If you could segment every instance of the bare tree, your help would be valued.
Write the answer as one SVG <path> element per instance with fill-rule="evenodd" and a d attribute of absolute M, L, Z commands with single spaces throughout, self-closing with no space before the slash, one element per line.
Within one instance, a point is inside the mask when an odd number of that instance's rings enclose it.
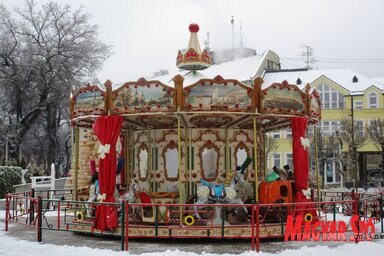
<path fill-rule="evenodd" d="M 324 188 L 324 176 L 326 175 L 324 172 L 326 161 L 329 159 L 337 160 L 343 162 L 342 155 L 340 151 L 341 147 L 340 142 L 336 137 L 335 133 L 330 134 L 326 134 L 320 129 L 318 129 L 317 136 L 310 136 L 311 141 L 310 146 L 311 156 L 315 156 L 317 149 L 318 160 L 319 158 L 319 171 L 322 177 L 321 181 L 322 185 L 322 188 Z M 341 165 L 336 171 L 341 175 L 344 176 L 344 169 Z M 318 145 L 316 150 L 315 145 Z M 316 139 L 316 144 L 315 142 Z"/>
<path fill-rule="evenodd" d="M 337 136 L 341 143 L 347 146 L 348 150 L 346 153 L 345 158 L 342 162 L 345 164 L 351 179 L 354 179 L 356 183 L 358 180 L 358 174 L 357 151 L 369 142 L 364 134 L 365 130 L 362 122 L 354 121 L 350 118 L 345 118 L 341 123 L 341 128 L 339 132 L 338 130 Z"/>
<path fill-rule="evenodd" d="M 265 161 L 267 161 L 271 158 L 278 148 L 278 144 L 277 140 L 270 136 L 266 135 L 265 137 L 265 141 L 264 150 Z"/>
<path fill-rule="evenodd" d="M 63 109 L 67 109 L 70 90 L 72 85 L 78 85 L 82 82 L 94 76 L 94 72 L 100 69 L 103 63 L 110 55 L 110 47 L 101 42 L 97 38 L 98 27 L 89 23 L 90 15 L 81 8 L 73 11 L 69 5 L 62 6 L 53 2 L 48 3 L 39 8 L 34 1 L 27 0 L 23 9 L 16 9 L 14 13 L 16 20 L 4 6 L 0 4 L 0 82 L 1 94 L 7 98 L 7 104 L 1 110 L 13 114 L 12 119 L 14 125 L 9 133 L 15 146 L 19 147 L 26 135 L 30 131 L 37 120 L 42 122 L 46 139 L 44 140 L 47 146 L 45 153 L 46 160 L 49 164 L 57 157 L 60 146 L 57 135 L 62 123 L 67 116 L 63 116 Z"/>
<path fill-rule="evenodd" d="M 384 119 L 377 118 L 370 121 L 370 125 L 368 126 L 367 124 L 366 128 L 366 131 L 373 142 L 377 147 L 380 151 L 381 149 L 382 162 L 384 165 Z M 384 169 L 384 166 L 382 166 L 383 167 Z"/>

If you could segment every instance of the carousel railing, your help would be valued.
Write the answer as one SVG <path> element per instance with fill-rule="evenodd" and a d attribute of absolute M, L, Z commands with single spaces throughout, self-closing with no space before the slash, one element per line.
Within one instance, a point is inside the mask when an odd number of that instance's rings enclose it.
<path fill-rule="evenodd" d="M 32 192 L 10 194 L 6 195 L 6 232 L 9 228 L 8 223 L 9 222 L 37 227 L 37 241 L 42 242 L 42 234 L 43 230 L 80 232 L 92 234 L 101 232 L 95 229 L 94 218 L 94 211 L 97 206 L 102 205 L 116 206 L 119 210 L 118 227 L 114 230 L 106 230 L 101 233 L 121 237 L 120 250 L 128 250 L 129 238 L 154 238 L 234 238 L 251 239 L 251 250 L 260 251 L 260 241 L 265 238 L 284 237 L 286 232 L 287 217 L 297 215 L 304 207 L 306 211 L 312 211 L 316 213 L 316 219 L 323 221 L 335 221 L 346 216 L 358 215 L 360 221 L 371 217 L 381 224 L 381 232 L 383 232 L 383 200 L 382 195 L 355 195 L 349 200 L 337 200 L 320 202 L 298 203 L 246 204 L 201 204 L 197 205 L 191 204 L 137 203 L 131 204 L 127 202 L 115 203 L 93 202 L 54 199 L 50 199 L 50 195 L 43 193 L 37 197 L 32 197 Z M 375 216 L 371 216 L 370 206 L 376 204 Z M 348 223 L 346 232 L 352 232 L 350 221 Z M 149 214 L 145 223 L 142 214 Z M 41 195 L 47 195 L 44 199 Z"/>

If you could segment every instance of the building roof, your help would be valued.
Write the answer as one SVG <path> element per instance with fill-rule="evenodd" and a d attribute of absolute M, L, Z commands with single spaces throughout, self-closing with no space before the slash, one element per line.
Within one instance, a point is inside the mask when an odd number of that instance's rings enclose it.
<path fill-rule="evenodd" d="M 181 70 L 175 73 L 170 74 L 162 76 L 151 78 L 151 80 L 158 80 L 167 85 L 173 86 L 172 79 L 178 74 L 184 77 L 184 85 L 189 85 L 194 83 L 201 79 L 206 78 L 212 79 L 219 75 L 226 79 L 236 79 L 242 82 L 252 80 L 255 76 L 268 52 L 267 50 L 264 54 L 252 56 L 231 61 L 224 62 L 216 65 L 212 65 L 204 70 L 188 71 L 190 70 Z"/>
<path fill-rule="evenodd" d="M 384 90 L 383 84 L 347 68 L 342 69 L 322 70 L 287 70 L 269 71 L 265 72 L 263 79 L 264 79 L 263 88 L 267 87 L 273 83 L 278 82 L 280 83 L 284 80 L 288 81 L 289 84 L 296 84 L 300 89 L 304 88 L 307 83 L 312 83 L 322 76 L 324 76 L 338 84 L 342 87 L 349 91 L 350 94 L 361 94 L 363 91 L 372 86 L 376 86 L 379 90 Z M 302 84 L 297 84 L 299 77 Z M 356 75 L 357 81 L 353 81 Z"/>
<path fill-rule="evenodd" d="M 384 89 L 384 77 L 373 77 L 372 80 L 374 80 L 374 81 L 379 83 L 379 85 L 380 83 L 382 87 L 381 88 L 383 91 Z"/>

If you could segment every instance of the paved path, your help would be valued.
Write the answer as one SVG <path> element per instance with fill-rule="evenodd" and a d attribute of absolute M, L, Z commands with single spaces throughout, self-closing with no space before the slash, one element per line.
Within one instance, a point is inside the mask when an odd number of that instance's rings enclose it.
<path fill-rule="evenodd" d="M 179 250 L 198 253 L 211 253 L 222 254 L 227 253 L 236 254 L 251 250 L 251 244 L 250 240 L 217 240 L 197 239 L 193 240 L 187 239 L 164 239 L 160 240 L 150 239 L 129 239 L 129 251 L 134 254 L 172 250 Z M 43 243 L 58 245 L 69 245 L 79 247 L 84 246 L 92 248 L 96 248 L 109 249 L 117 251 L 121 250 L 121 239 L 114 237 L 102 237 L 95 235 L 86 235 L 69 232 L 50 230 L 43 230 Z M 273 240 L 274 241 L 265 241 L 261 243 L 261 250 L 264 252 L 277 252 L 286 249 L 296 249 L 304 246 L 313 246 L 321 244 L 314 242 L 285 242 Z M 35 228 L 14 223 L 10 223 L 9 230 L 7 235 L 25 240 L 33 241 L 37 241 L 37 233 Z M 343 243 L 334 243 L 328 242 L 324 244 L 334 247 Z"/>

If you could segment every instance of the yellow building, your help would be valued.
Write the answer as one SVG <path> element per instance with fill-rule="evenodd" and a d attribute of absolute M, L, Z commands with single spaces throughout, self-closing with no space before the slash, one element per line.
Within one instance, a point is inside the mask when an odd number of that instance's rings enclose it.
<path fill-rule="evenodd" d="M 349 69 L 317 70 L 282 70 L 266 71 L 263 75 L 266 84 L 287 80 L 289 84 L 295 84 L 302 88 L 308 83 L 319 92 L 322 104 L 322 121 L 317 126 L 323 138 L 327 137 L 338 130 L 343 129 L 340 124 L 345 118 L 353 116 L 354 121 L 362 123 L 364 127 L 369 126 L 371 120 L 379 118 L 384 119 L 384 78 L 379 78 L 371 79 Z M 357 156 L 359 171 L 358 179 L 361 181 L 367 181 L 367 170 L 378 168 L 381 160 L 381 152 L 370 140 L 367 134 L 367 145 L 357 149 Z M 279 139 L 279 146 L 268 161 L 268 167 L 271 169 L 273 165 L 281 166 L 287 163 L 292 167 L 292 157 L 291 134 L 289 130 L 268 134 L 274 138 Z M 342 182 L 354 180 L 350 175 L 342 175 L 337 171 L 340 167 L 340 161 L 338 156 L 322 156 L 320 161 L 325 185 L 338 185 Z M 313 171 L 315 168 L 315 163 L 313 155 L 311 165 Z M 345 152 L 349 150 L 345 144 L 341 151 Z M 313 128 L 310 127 L 308 135 L 312 136 Z"/>

